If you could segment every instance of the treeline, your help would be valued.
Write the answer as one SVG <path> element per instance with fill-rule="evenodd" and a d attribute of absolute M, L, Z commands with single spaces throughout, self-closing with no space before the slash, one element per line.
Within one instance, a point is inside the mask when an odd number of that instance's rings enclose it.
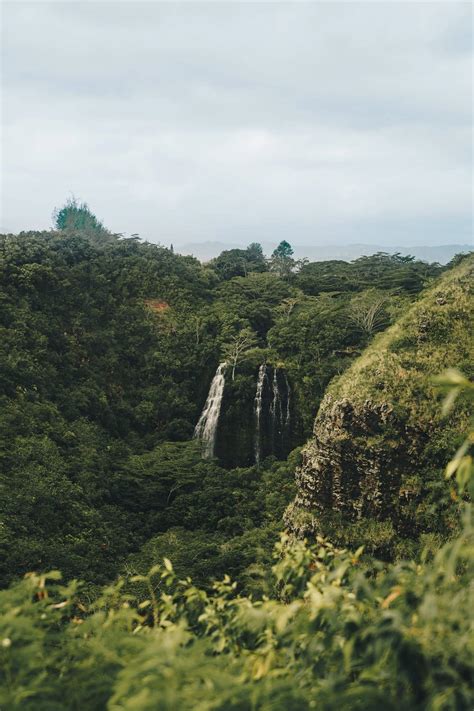
<path fill-rule="evenodd" d="M 431 264 L 398 253 L 394 254 L 382 253 L 362 257 L 350 262 L 335 260 L 311 263 L 306 259 L 294 260 L 292 246 L 287 242 L 282 240 L 269 259 L 265 257 L 260 244 L 252 243 L 245 249 L 226 250 L 209 263 L 223 281 L 239 276 L 247 276 L 251 273 L 271 272 L 289 281 L 306 294 L 315 295 L 326 292 L 356 292 L 371 288 L 418 293 L 426 284 L 426 280 L 441 272 L 441 265 Z"/>

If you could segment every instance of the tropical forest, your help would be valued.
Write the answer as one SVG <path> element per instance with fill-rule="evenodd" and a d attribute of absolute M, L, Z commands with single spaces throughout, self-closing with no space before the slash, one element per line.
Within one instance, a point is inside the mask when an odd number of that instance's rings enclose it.
<path fill-rule="evenodd" d="M 291 242 L 283 240 L 267 255 L 259 243 L 227 249 L 205 263 L 163 245 L 111 232 L 84 203 L 72 198 L 55 211 L 52 230 L 0 235 L 0 710 L 5 711 L 438 711 L 474 709 L 473 561 L 472 502 L 474 488 L 472 404 L 474 399 L 473 314 L 474 254 L 459 254 L 446 264 L 429 263 L 401 253 L 379 252 L 348 261 L 296 259 Z"/>

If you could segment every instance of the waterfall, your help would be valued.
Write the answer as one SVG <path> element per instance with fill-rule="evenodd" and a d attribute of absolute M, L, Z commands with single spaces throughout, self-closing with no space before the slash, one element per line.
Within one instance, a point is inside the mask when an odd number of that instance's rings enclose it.
<path fill-rule="evenodd" d="M 194 438 L 201 440 L 203 447 L 203 458 L 209 459 L 213 457 L 218 423 L 225 384 L 225 369 L 227 364 L 224 362 L 219 365 L 210 386 L 209 392 L 203 409 L 194 431 Z"/>
<path fill-rule="evenodd" d="M 287 429 L 290 425 L 291 417 L 290 408 L 291 394 L 291 390 L 288 379 L 285 372 L 284 378 L 285 377 L 286 392 L 287 394 L 286 409 L 285 426 Z"/>
<path fill-rule="evenodd" d="M 278 416 L 280 427 L 282 423 L 282 414 L 281 399 L 277 375 L 277 368 L 274 368 L 273 380 L 272 389 L 273 393 L 273 397 L 270 409 L 272 420 L 272 430 L 275 436 L 277 421 L 277 412 Z"/>
<path fill-rule="evenodd" d="M 258 466 L 261 453 L 260 449 L 261 429 L 261 416 L 262 408 L 263 390 L 266 377 L 266 365 L 262 364 L 259 369 L 255 399 L 254 400 L 254 408 L 256 420 L 255 443 L 254 449 L 255 453 L 255 461 Z"/>

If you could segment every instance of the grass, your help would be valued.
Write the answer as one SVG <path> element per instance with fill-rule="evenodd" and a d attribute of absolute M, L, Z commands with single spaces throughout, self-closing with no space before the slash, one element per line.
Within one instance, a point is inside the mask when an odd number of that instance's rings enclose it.
<path fill-rule="evenodd" d="M 432 378 L 450 367 L 458 368 L 468 375 L 474 361 L 473 326 L 474 319 L 471 285 L 474 281 L 474 255 L 463 261 L 460 265 L 446 273 L 412 305 L 405 315 L 386 331 L 376 336 L 371 344 L 346 372 L 332 383 L 326 394 L 334 400 L 349 399 L 354 406 L 361 405 L 369 400 L 376 405 L 387 403 L 413 428 L 437 424 L 441 418 L 441 409 L 437 406 L 433 407 L 433 402 L 440 399 Z"/>

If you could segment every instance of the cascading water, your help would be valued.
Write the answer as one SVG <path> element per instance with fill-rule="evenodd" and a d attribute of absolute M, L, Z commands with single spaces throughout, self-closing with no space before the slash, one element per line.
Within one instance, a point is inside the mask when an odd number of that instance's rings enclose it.
<path fill-rule="evenodd" d="M 273 397 L 272 402 L 270 407 L 270 411 L 272 420 L 272 430 L 274 437 L 277 431 L 277 417 L 281 429 L 282 419 L 282 414 L 281 399 L 276 368 L 274 368 L 272 389 L 273 393 Z"/>
<path fill-rule="evenodd" d="M 290 401 L 291 403 L 291 390 L 288 379 L 285 372 L 284 379 L 285 377 L 286 393 L 287 398 L 286 401 L 286 407 L 285 428 L 289 428 L 291 420 Z"/>
<path fill-rule="evenodd" d="M 210 459 L 214 457 L 216 448 L 220 447 L 219 451 L 223 458 L 224 466 L 241 466 L 240 462 L 249 463 L 253 460 L 258 467 L 264 457 L 270 454 L 282 459 L 287 455 L 291 441 L 291 390 L 286 373 L 274 367 L 269 368 L 263 363 L 259 368 L 253 403 L 253 439 L 242 417 L 236 421 L 235 411 L 229 410 L 222 412 L 224 399 L 226 362 L 219 365 L 210 385 L 206 401 L 194 431 L 194 437 L 201 442 L 203 458 Z M 235 447 L 236 454 L 226 460 L 226 452 L 229 446 L 232 452 Z M 232 400 L 232 393 L 226 392 L 225 402 Z M 244 405 L 248 414 L 251 404 L 247 401 L 248 405 Z M 219 443 L 216 441 L 219 429 Z"/>
<path fill-rule="evenodd" d="M 199 439 L 202 443 L 202 457 L 208 459 L 214 457 L 215 442 L 225 383 L 225 369 L 227 364 L 224 362 L 219 365 L 210 386 L 209 392 L 203 409 L 194 431 L 194 438 Z"/>
<path fill-rule="evenodd" d="M 254 400 L 254 408 L 256 421 L 255 440 L 254 453 L 255 451 L 255 461 L 258 466 L 260 461 L 261 449 L 261 417 L 262 409 L 263 391 L 266 377 L 266 365 L 262 364 L 259 369 L 255 399 Z"/>

